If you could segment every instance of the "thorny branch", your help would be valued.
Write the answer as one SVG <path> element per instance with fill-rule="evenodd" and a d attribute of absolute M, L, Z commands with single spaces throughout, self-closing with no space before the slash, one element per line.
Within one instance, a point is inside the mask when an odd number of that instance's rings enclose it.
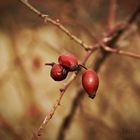
<path fill-rule="evenodd" d="M 79 104 L 80 106 L 80 101 L 83 97 L 83 90 L 78 90 L 70 108 L 70 110 L 66 117 L 65 118 L 61 126 L 60 127 L 57 139 L 60 140 L 64 140 L 65 138 L 66 132 L 70 126 L 76 112 L 76 109 L 77 111 Z M 116 30 L 113 30 L 117 32 L 115 32 L 116 36 L 113 36 L 109 42 L 108 40 L 105 44 L 105 46 L 108 45 L 112 47 L 113 48 L 109 48 L 112 49 L 117 46 L 114 45 L 116 44 L 118 40 L 126 30 L 129 26 L 130 25 L 134 22 L 135 22 L 135 21 L 138 16 L 140 12 L 140 4 L 131 16 L 125 25 L 124 27 L 119 30 L 114 29 Z M 100 52 L 100 54 L 95 61 L 94 63 L 93 61 L 94 66 L 93 64 L 93 69 L 96 69 L 94 70 L 99 71 L 100 67 L 104 61 L 105 61 L 109 54 L 109 53 L 105 52 L 107 51 L 104 51 L 104 50 Z M 110 35 L 113 35 L 111 31 L 111 34 L 110 32 L 106 34 L 107 39 Z M 76 102 L 78 104 L 73 104 Z M 104 42 L 104 39 L 103 40 Z"/>
<path fill-rule="evenodd" d="M 43 132 L 43 131 L 45 128 L 47 124 L 54 114 L 57 108 L 60 104 L 62 98 L 65 92 L 70 85 L 75 79 L 78 73 L 79 72 L 77 72 L 73 74 L 64 86 L 64 87 L 60 89 L 60 94 L 56 100 L 54 104 L 51 108 L 50 110 L 41 124 L 39 128 L 33 135 L 33 136 L 32 140 L 37 140 L 39 135 L 40 136 L 41 136 Z M 92 50 L 87 52 L 82 62 L 81 61 L 81 65 L 85 65 L 86 62 L 90 56 L 93 52 L 94 51 L 95 51 L 97 47 L 94 47 Z"/>
<path fill-rule="evenodd" d="M 70 78 L 68 82 L 67 82 L 63 88 L 64 89 L 60 89 L 60 94 L 52 107 L 46 116 L 41 125 L 37 131 L 37 133 L 36 131 L 37 136 L 41 136 L 44 129 L 48 122 L 52 117 L 53 116 L 55 111 L 60 104 L 61 99 L 63 96 L 65 92 L 69 86 L 76 77 L 76 74 L 73 74 Z"/>
<path fill-rule="evenodd" d="M 83 97 L 84 97 L 84 92 L 82 87 L 80 87 L 77 92 L 77 94 L 74 99 L 73 101 L 69 112 L 72 112 L 70 113 L 72 114 L 68 113 L 63 122 L 59 130 L 59 134 L 57 140 L 63 140 L 65 137 L 66 131 L 69 127 L 73 119 L 74 115 L 76 112 L 78 105 Z"/>
<path fill-rule="evenodd" d="M 59 19 L 55 20 L 54 20 L 47 15 L 42 13 L 31 5 L 31 4 L 28 3 L 28 1 L 23 0 L 19 0 L 24 4 L 32 11 L 42 18 L 43 18 L 44 22 L 46 23 L 50 23 L 56 26 L 57 27 L 66 34 L 73 40 L 87 51 L 92 50 L 92 47 L 94 46 L 90 46 L 85 43 L 80 39 L 74 35 L 59 22 Z M 122 52 L 120 49 L 119 51 L 115 50 L 117 51 L 113 50 L 113 51 L 106 48 L 108 47 L 103 47 L 106 51 L 114 52 L 122 55 L 126 55 L 131 57 L 138 58 L 140 57 L 140 55 L 136 54 L 136 55 L 135 57 L 135 53 L 131 53 L 131 51 L 129 54 L 128 50 L 126 53 L 123 49 Z M 139 10 L 140 9 L 137 9 L 134 14 L 130 19 L 129 18 L 127 23 L 130 23 L 128 24 L 126 24 L 123 28 L 127 28 L 129 24 L 131 24 L 131 23 L 137 14 Z M 115 0 L 113 0 L 111 4 L 113 5 L 111 6 L 113 6 L 111 10 L 113 10 L 115 13 Z M 122 28 L 122 27 L 121 26 L 117 26 L 116 30 L 117 29 L 118 30 Z M 115 17 L 113 15 L 109 15 L 112 17 L 110 17 L 111 19 L 109 20 L 114 20 L 111 18 Z M 113 31 L 110 32 L 114 33 L 114 30 L 112 29 Z M 100 47 L 102 47 L 102 46 L 101 44 Z"/>
<path fill-rule="evenodd" d="M 81 64 L 85 65 L 86 62 L 93 52 L 95 50 L 98 48 L 102 48 L 101 51 L 101 53 L 97 59 L 95 63 L 95 69 L 98 70 L 100 66 L 107 56 L 108 56 L 109 53 L 106 52 L 111 52 L 118 53 L 118 54 L 130 56 L 134 58 L 140 59 L 140 55 L 139 55 L 121 50 L 116 49 L 113 47 L 115 47 L 114 45 L 117 41 L 121 35 L 136 18 L 140 10 L 140 7 L 138 8 L 130 18 L 126 24 L 122 27 L 117 26 L 117 29 L 113 28 L 116 30 L 111 30 L 106 36 L 101 39 L 101 41 L 97 42 L 95 46 L 92 46 L 92 47 L 86 44 L 80 39 L 74 35 L 70 33 L 70 31 L 65 28 L 59 21 L 60 20 L 54 20 L 47 15 L 44 14 L 39 11 L 26 1 L 24 0 L 20 0 L 22 3 L 26 5 L 29 9 L 35 13 L 44 20 L 45 23 L 50 23 L 55 26 L 57 27 L 66 34 L 73 40 L 87 51 L 87 52 L 81 63 Z M 72 75 L 72 76 L 69 80 L 60 91 L 60 94 L 56 101 L 46 116 L 44 120 L 39 128 L 33 136 L 33 140 L 38 139 L 38 136 L 42 136 L 41 135 L 45 127 L 54 114 L 61 101 L 62 98 L 65 92 L 69 86 L 73 81 L 78 73 L 77 71 L 76 73 Z M 68 120 L 72 120 L 73 117 L 79 104 L 79 101 L 74 107 L 74 102 L 78 101 L 77 100 L 77 98 L 78 94 L 81 98 L 81 90 L 80 90 L 73 102 L 72 107 L 75 109 L 71 109 L 70 113 L 67 117 L 71 119 Z M 65 127 L 61 127 L 64 129 L 63 130 L 68 127 L 66 127 L 68 124 L 69 126 L 71 121 L 67 121 L 67 120 L 68 119 L 64 120 L 64 125 L 66 120 L 67 122 Z M 73 114 L 71 117 L 68 116 L 71 114 Z M 112 46 L 110 47 L 107 46 Z M 108 39 L 109 37 L 109 41 Z M 101 43 L 102 42 L 104 43 Z M 74 110 L 74 113 L 73 112 Z"/>
<path fill-rule="evenodd" d="M 140 55 L 130 52 L 121 50 L 119 49 L 109 47 L 104 45 L 103 48 L 104 50 L 110 52 L 122 55 L 128 56 L 136 59 L 140 59 Z"/>
<path fill-rule="evenodd" d="M 32 11 L 44 20 L 45 23 L 49 23 L 55 25 L 57 27 L 66 34 L 79 45 L 87 51 L 90 50 L 91 47 L 83 42 L 83 41 L 74 35 L 70 33 L 70 31 L 65 28 L 60 22 L 59 19 L 55 20 L 53 20 L 53 19 L 49 17 L 49 15 L 44 14 L 39 11 L 34 7 L 26 1 L 24 0 L 19 0 L 24 4 Z"/>

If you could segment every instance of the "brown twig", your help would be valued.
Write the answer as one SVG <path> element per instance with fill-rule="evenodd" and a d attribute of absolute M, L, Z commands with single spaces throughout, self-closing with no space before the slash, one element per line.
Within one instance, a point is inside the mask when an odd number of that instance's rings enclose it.
<path fill-rule="evenodd" d="M 62 98 L 64 94 L 67 89 L 75 79 L 78 73 L 79 72 L 77 72 L 73 74 L 64 86 L 64 87 L 60 89 L 60 94 L 54 104 L 51 108 L 50 110 L 41 124 L 39 128 L 33 136 L 33 137 L 37 137 L 42 135 L 43 131 L 45 128 L 47 124 L 54 114 L 57 108 L 60 104 Z M 87 52 L 82 62 L 81 61 L 81 65 L 85 65 L 86 62 L 89 58 L 93 52 L 94 51 L 98 48 L 96 47 L 93 48 L 93 49 Z"/>
<path fill-rule="evenodd" d="M 103 39 L 103 43 L 102 41 L 99 41 L 97 40 L 99 44 L 99 47 L 108 52 L 110 52 L 122 55 L 131 57 L 136 59 L 140 59 L 140 54 L 133 53 L 128 51 L 123 51 L 125 50 L 118 49 L 118 47 L 116 48 L 112 48 L 106 45 L 105 43 L 108 43 L 106 42 L 110 40 L 105 41 L 107 40 Z M 112 45 L 112 44 L 111 43 L 111 45 Z"/>
<path fill-rule="evenodd" d="M 109 47 L 105 45 L 101 47 L 103 48 L 103 49 L 108 52 L 116 53 L 122 55 L 128 56 L 136 59 L 140 59 L 140 55 L 138 54 L 137 54 L 130 52 L 126 51 L 115 48 L 113 48 Z"/>
<path fill-rule="evenodd" d="M 78 44 L 87 51 L 91 49 L 91 47 L 85 43 L 80 39 L 74 35 L 72 34 L 71 33 L 71 32 L 62 25 L 58 19 L 56 20 L 55 20 L 51 18 L 47 15 L 42 13 L 26 1 L 24 0 L 19 0 L 25 5 L 33 12 L 43 19 L 45 23 L 49 23 L 54 25 L 62 31 L 67 35 Z"/>
<path fill-rule="evenodd" d="M 73 99 L 71 107 L 69 112 L 62 123 L 61 127 L 60 127 L 58 135 L 57 140 L 63 140 L 65 139 L 65 135 L 68 128 L 69 128 L 72 121 L 79 105 L 81 100 L 84 96 L 85 95 L 84 92 L 83 88 L 79 87 L 79 89 L 77 91 L 75 98 Z M 96 62 L 96 67 L 93 68 L 96 69 L 96 71 L 98 71 L 102 63 L 105 59 L 103 59 L 107 56 L 100 54 L 102 55 L 97 56 L 99 57 L 97 58 L 95 64 Z M 87 62 L 86 61 L 86 60 L 87 59 L 83 60 L 83 63 Z M 90 52 L 87 56 L 88 59 L 90 55 Z"/>
<path fill-rule="evenodd" d="M 112 47 L 112 48 L 116 47 L 115 44 L 116 44 L 118 40 L 121 36 L 126 30 L 129 26 L 129 25 L 133 23 L 137 17 L 140 11 L 140 6 L 138 6 L 136 10 L 134 12 L 130 17 L 129 19 L 123 28 L 112 30 L 110 33 L 110 30 L 102 40 L 105 44 L 106 45 L 108 45 Z M 59 131 L 57 139 L 60 140 L 64 140 L 65 138 L 66 131 L 70 126 L 75 114 L 78 107 L 80 103 L 80 98 L 82 98 L 83 93 L 82 95 L 83 90 L 79 90 L 77 93 L 77 94 L 73 100 L 73 103 L 72 104 L 69 112 L 62 123 L 62 124 Z M 92 63 L 94 64 L 93 66 L 93 70 L 94 68 L 97 72 L 100 68 L 100 67 L 102 64 L 106 59 L 109 55 L 110 54 L 106 52 L 108 51 L 102 50 L 101 49 L 100 55 L 98 55 L 96 60 L 94 60 L 96 61 Z M 106 40 L 106 38 L 110 38 L 110 36 L 113 36 L 110 40 Z M 76 102 L 78 104 L 73 104 Z M 101 44 L 100 44 L 101 46 L 103 45 Z M 114 35 L 115 33 L 115 37 Z M 105 38 L 105 42 L 104 40 Z"/>
<path fill-rule="evenodd" d="M 75 98 L 75 100 L 73 100 L 70 110 L 71 114 L 68 114 L 65 118 L 62 124 L 60 129 L 59 130 L 59 134 L 57 140 L 64 140 L 66 132 L 70 125 L 74 116 L 74 115 L 76 112 L 78 105 L 82 98 L 83 96 L 84 98 L 84 92 L 82 87 L 78 89 L 77 94 Z"/>
<path fill-rule="evenodd" d="M 85 49 L 87 52 L 81 64 L 83 64 L 84 65 L 93 52 L 93 51 L 102 46 L 100 43 L 97 43 L 94 48 L 93 46 L 92 48 L 90 47 L 81 40 L 74 35 L 69 32 L 62 24 L 60 24 L 59 20 L 54 20 L 47 15 L 45 15 L 36 9 L 26 1 L 22 0 L 19 0 L 23 3 L 31 10 L 44 20 L 45 23 L 51 23 L 51 24 L 56 26 L 57 27 L 66 34 L 73 40 Z M 73 75 L 72 76 L 66 84 L 61 90 L 60 88 L 60 94 L 56 101 L 52 107 L 39 128 L 35 134 L 32 139 L 38 139 L 38 135 L 39 137 L 42 133 L 45 127 L 54 114 L 61 101 L 62 98 L 65 92 L 74 79 L 75 79 L 78 72 Z M 105 42 L 109 44 L 107 44 L 105 45 L 111 44 L 112 47 L 113 45 L 122 33 L 126 29 L 127 26 L 124 27 L 126 28 L 119 29 L 118 28 L 117 32 L 115 31 L 116 34 L 115 35 L 111 40 L 112 41 L 107 41 Z M 106 51 L 100 51 L 102 52 L 99 59 L 97 59 L 96 67 L 98 67 L 95 69 L 99 69 L 99 68 L 101 64 L 105 59 L 107 55 Z M 132 23 L 127 22 L 130 24 Z M 130 19 L 129 21 L 131 22 Z M 128 25 L 127 23 L 126 25 Z M 76 98 L 75 99 L 76 101 Z M 77 105 L 78 107 L 78 104 Z"/>
<path fill-rule="evenodd" d="M 76 76 L 75 72 L 70 78 L 62 89 L 60 89 L 60 94 L 54 104 L 51 108 L 50 110 L 41 124 L 39 128 L 36 133 L 38 135 L 36 136 L 41 136 L 43 131 L 47 124 L 54 114 L 57 108 L 60 104 L 62 98 L 65 92 L 69 86 L 76 77 Z"/>
<path fill-rule="evenodd" d="M 49 23 L 48 22 L 56 26 L 62 31 L 65 33 L 72 39 L 77 43 L 80 45 L 87 51 L 91 49 L 91 47 L 88 47 L 90 46 L 86 44 L 80 39 L 74 35 L 70 33 L 70 31 L 65 28 L 60 22 L 59 24 L 59 20 L 56 20 L 56 21 L 49 17 L 49 16 L 42 13 L 30 4 L 29 5 L 28 1 L 23 0 L 19 0 L 24 4 L 31 10 L 35 13 L 42 18 L 43 18 L 45 23 Z M 110 6 L 109 15 L 109 19 L 108 21 L 109 27 L 112 31 L 112 28 L 113 30 L 112 23 L 115 17 L 116 5 L 116 0 L 110 0 Z M 129 57 L 139 58 L 139 55 L 129 52 L 126 52 L 122 50 L 113 50 L 108 48 L 110 47 L 105 46 L 107 47 L 103 47 L 104 49 L 104 50 L 117 53 L 122 55 L 131 56 Z M 132 17 L 129 18 L 127 23 L 129 23 L 125 25 L 125 27 L 126 29 L 128 25 L 132 23 L 133 19 L 135 19 L 135 16 L 139 13 L 140 9 L 138 7 Z"/>
<path fill-rule="evenodd" d="M 26 1 L 22 0 L 19 0 L 23 3 L 31 10 L 35 13 L 42 18 L 43 18 L 45 23 L 48 22 L 56 26 L 64 32 L 72 39 L 79 44 L 87 51 L 86 55 L 81 63 L 81 65 L 84 65 L 90 56 L 93 52 L 95 50 L 98 48 L 97 46 L 92 48 L 92 49 L 87 45 L 81 40 L 74 35 L 69 32 L 66 28 L 57 21 L 54 20 L 48 17 L 48 15 L 45 15 L 41 13 L 41 12 L 36 9 Z M 72 76 L 62 89 L 60 89 L 60 94 L 54 104 L 50 110 L 41 124 L 39 128 L 36 132 L 37 133 L 34 133 L 32 138 L 33 140 L 38 139 L 38 136 L 41 136 L 43 131 L 45 128 L 45 127 L 54 114 L 61 101 L 62 98 L 66 90 L 72 82 L 76 77 L 76 76 L 78 73 L 78 72 L 73 75 Z"/>
<path fill-rule="evenodd" d="M 129 16 L 129 17 L 126 21 L 125 19 L 125 23 L 121 24 L 116 28 L 114 28 L 113 30 L 107 33 L 108 34 L 107 37 L 110 37 L 112 34 L 113 36 L 114 30 L 115 29 L 116 31 L 115 37 L 114 35 L 113 38 L 110 40 L 112 45 L 113 42 L 113 44 L 116 43 L 116 42 L 121 36 L 129 27 L 133 22 L 134 24 L 134 22 L 139 15 L 140 13 L 140 3 L 139 1 L 138 5 L 131 16 Z M 109 44 L 110 42 L 106 45 L 111 46 Z"/>

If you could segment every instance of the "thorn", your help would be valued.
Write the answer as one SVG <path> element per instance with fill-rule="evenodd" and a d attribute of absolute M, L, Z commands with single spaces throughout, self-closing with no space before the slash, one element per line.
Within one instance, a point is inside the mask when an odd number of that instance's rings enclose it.
<path fill-rule="evenodd" d="M 80 64 L 78 66 L 83 68 L 87 70 L 87 69 L 84 65 Z"/>
<path fill-rule="evenodd" d="M 62 88 L 60 88 L 60 92 L 64 92 L 64 89 Z"/>

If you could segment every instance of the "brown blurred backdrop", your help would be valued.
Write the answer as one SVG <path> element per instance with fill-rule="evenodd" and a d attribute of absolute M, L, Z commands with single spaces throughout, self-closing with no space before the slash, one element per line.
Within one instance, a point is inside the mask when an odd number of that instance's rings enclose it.
<path fill-rule="evenodd" d="M 61 31 L 52 25 L 48 24 L 46 26 L 39 17 L 33 13 L 18 0 L 1 0 L 0 5 L 0 140 L 29 140 L 31 137 L 33 132 L 41 123 L 44 117 L 51 107 L 58 96 L 60 88 L 64 85 L 65 81 L 59 82 L 55 82 L 49 77 L 50 67 L 44 67 L 44 62 L 57 62 L 57 57 L 62 53 L 72 52 L 77 57 L 80 62 L 86 52 L 71 40 Z M 110 140 L 140 140 L 140 60 L 136 60 L 128 57 L 111 54 L 108 58 L 102 65 L 99 72 L 100 86 L 95 100 L 92 100 L 85 96 L 79 106 L 71 125 L 66 134 L 66 140 Z M 109 0 L 30 0 L 30 3 L 43 12 L 49 14 L 52 18 L 57 19 L 74 34 L 78 36 L 88 44 L 94 45 L 96 42 L 92 36 L 94 35 L 99 39 L 107 30 L 107 22 L 108 16 Z M 58 133 L 61 125 L 70 108 L 73 99 L 76 95 L 77 88 L 80 84 L 81 76 L 79 75 L 66 92 L 62 100 L 61 105 L 57 110 L 55 114 L 47 126 L 41 140 L 53 140 L 57 139 Z M 121 38 L 118 43 L 121 49 L 128 50 L 140 54 L 140 17 Z M 139 3 L 139 0 L 117 0 L 116 7 L 116 17 L 114 24 L 124 21 L 134 10 Z M 99 54 L 95 52 L 90 58 L 87 64 L 87 67 L 91 67 L 94 59 Z"/>

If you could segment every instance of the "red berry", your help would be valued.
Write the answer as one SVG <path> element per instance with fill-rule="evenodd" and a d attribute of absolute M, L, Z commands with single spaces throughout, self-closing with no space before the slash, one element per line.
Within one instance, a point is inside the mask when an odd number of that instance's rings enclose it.
<path fill-rule="evenodd" d="M 59 64 L 60 64 L 64 67 L 69 71 L 74 71 L 79 70 L 79 67 L 78 62 L 76 58 L 76 57 L 71 54 L 63 54 L 65 55 L 60 55 L 58 59 Z"/>
<path fill-rule="evenodd" d="M 99 79 L 95 71 L 93 70 L 87 70 L 83 73 L 82 78 L 82 84 L 85 90 L 88 94 L 90 98 L 94 98 L 96 94 L 96 92 L 98 88 L 99 83 Z"/>
<path fill-rule="evenodd" d="M 56 81 L 60 81 L 64 80 L 67 76 L 68 73 L 66 69 L 64 68 L 59 64 L 54 64 L 51 69 L 51 70 L 50 74 L 52 78 Z"/>

